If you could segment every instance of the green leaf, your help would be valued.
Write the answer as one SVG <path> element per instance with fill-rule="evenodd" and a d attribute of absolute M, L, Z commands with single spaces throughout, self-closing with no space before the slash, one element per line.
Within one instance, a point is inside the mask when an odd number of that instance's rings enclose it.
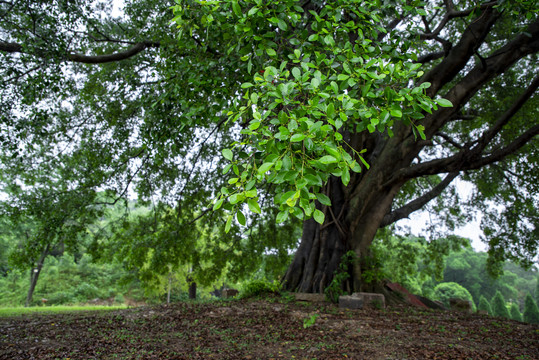
<path fill-rule="evenodd" d="M 232 1 L 232 7 L 234 12 L 238 17 L 242 17 L 242 13 L 240 5 L 239 6 L 238 2 L 234 1 L 233 3 Z"/>
<path fill-rule="evenodd" d="M 264 163 L 259 167 L 258 172 L 258 174 L 262 175 L 269 171 L 274 164 L 273 162 L 266 162 L 268 163 Z"/>
<path fill-rule="evenodd" d="M 249 129 L 253 131 L 259 128 L 259 127 L 261 123 L 260 121 L 252 121 L 249 126 Z"/>
<path fill-rule="evenodd" d="M 440 98 L 442 99 L 436 99 L 435 102 L 439 105 L 443 107 L 453 107 L 453 106 L 452 102 L 446 99 Z"/>
<path fill-rule="evenodd" d="M 215 203 L 213 207 L 213 211 L 215 211 L 219 209 L 223 205 L 224 199 L 221 199 L 219 200 Z"/>
<path fill-rule="evenodd" d="M 229 149 L 224 149 L 223 151 L 222 149 L 222 154 L 225 158 L 226 159 L 230 161 L 232 161 L 233 157 L 233 154 L 231 150 Z"/>
<path fill-rule="evenodd" d="M 223 176 L 224 174 L 228 173 L 228 171 L 232 168 L 232 164 L 228 164 L 222 171 Z"/>
<path fill-rule="evenodd" d="M 327 115 L 331 120 L 334 116 L 335 112 L 334 104 L 332 103 L 330 103 L 327 107 L 326 113 L 327 111 Z"/>
<path fill-rule="evenodd" d="M 259 205 L 256 199 L 249 199 L 247 203 L 249 208 L 251 212 L 258 214 L 261 214 L 261 210 Z"/>
<path fill-rule="evenodd" d="M 281 19 L 279 19 L 278 24 L 278 26 L 281 30 L 286 31 L 288 27 L 285 21 Z"/>
<path fill-rule="evenodd" d="M 320 224 L 323 224 L 325 219 L 325 215 L 319 210 L 317 208 L 314 212 L 313 216 L 316 222 Z"/>
<path fill-rule="evenodd" d="M 297 67 L 295 67 L 291 70 L 292 74 L 296 80 L 300 80 L 301 78 L 301 72 L 299 68 Z"/>
<path fill-rule="evenodd" d="M 249 88 L 255 85 L 251 84 L 253 83 L 248 82 L 244 83 L 241 85 L 241 88 Z"/>
<path fill-rule="evenodd" d="M 341 178 L 344 185 L 347 186 L 350 180 L 350 174 L 348 169 L 342 169 L 342 173 Z"/>
<path fill-rule="evenodd" d="M 329 164 L 338 162 L 336 161 L 338 160 L 334 157 L 330 155 L 326 155 L 319 159 L 320 162 L 324 164 Z"/>
<path fill-rule="evenodd" d="M 400 118 L 402 117 L 402 111 L 397 109 L 391 109 L 390 113 L 391 115 L 392 116 Z"/>
<path fill-rule="evenodd" d="M 306 135 L 305 134 L 301 134 L 297 133 L 298 134 L 294 134 L 290 139 L 291 142 L 299 142 L 305 139 Z"/>
<path fill-rule="evenodd" d="M 277 214 L 276 218 L 276 222 L 278 223 L 282 223 L 288 219 L 289 215 L 288 211 L 281 211 Z"/>
<path fill-rule="evenodd" d="M 266 51 L 269 56 L 276 56 L 276 51 L 274 49 L 270 48 L 266 48 Z"/>
<path fill-rule="evenodd" d="M 228 233 L 230 230 L 231 229 L 232 215 L 229 215 L 226 222 L 225 227 L 225 233 Z"/>
<path fill-rule="evenodd" d="M 238 210 L 236 214 L 237 219 L 239 223 L 243 226 L 245 226 L 246 222 L 246 219 L 244 215 L 241 211 Z"/>
<path fill-rule="evenodd" d="M 331 201 L 329 197 L 324 194 L 320 193 L 317 193 L 316 196 L 317 200 L 322 204 L 327 206 L 331 206 Z"/>

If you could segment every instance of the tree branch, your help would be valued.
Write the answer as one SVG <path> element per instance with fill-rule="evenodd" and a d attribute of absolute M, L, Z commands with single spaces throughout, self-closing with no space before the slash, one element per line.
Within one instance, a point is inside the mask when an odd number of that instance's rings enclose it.
<path fill-rule="evenodd" d="M 507 146 L 492 152 L 487 156 L 481 158 L 475 161 L 470 162 L 461 168 L 464 170 L 474 170 L 482 167 L 499 161 L 503 159 L 507 156 L 514 153 L 529 142 L 533 138 L 539 134 L 539 125 L 536 125 L 529 129 L 517 138 Z"/>
<path fill-rule="evenodd" d="M 444 51 L 438 51 L 440 52 L 435 52 L 426 54 L 419 57 L 416 62 L 419 63 L 424 64 L 437 59 L 444 57 L 446 54 L 446 52 Z"/>
<path fill-rule="evenodd" d="M 434 31 L 428 33 L 420 34 L 420 39 L 425 40 L 434 39 L 440 34 L 443 29 L 451 19 L 455 18 L 466 17 L 478 8 L 471 8 L 466 10 L 460 11 L 455 11 L 452 1 L 445 1 L 446 5 L 447 11 L 440 23 Z M 482 10 L 491 8 L 496 5 L 497 5 L 498 1 L 492 1 L 481 4 L 480 9 Z"/>
<path fill-rule="evenodd" d="M 440 183 L 423 195 L 405 205 L 400 208 L 389 213 L 385 215 L 380 226 L 380 227 L 384 227 L 393 223 L 401 219 L 406 218 L 412 213 L 420 209 L 427 203 L 441 194 L 444 189 L 459 175 L 459 171 L 448 174 Z"/>
<path fill-rule="evenodd" d="M 158 48 L 161 44 L 158 42 L 143 41 L 136 44 L 126 50 L 112 54 L 102 55 L 87 55 L 76 53 L 70 53 L 65 56 L 65 60 L 81 63 L 92 64 L 99 64 L 124 60 L 134 56 L 143 51 L 149 48 Z M 21 44 L 15 43 L 11 43 L 0 41 L 0 50 L 9 53 L 21 53 L 25 52 Z M 49 52 L 45 50 L 39 50 L 39 57 Z"/>
<path fill-rule="evenodd" d="M 448 135 L 444 133 L 440 132 L 439 132 L 435 135 L 440 137 L 443 139 L 448 143 L 452 145 L 456 148 L 458 149 L 462 149 L 465 147 L 454 140 Z"/>
<path fill-rule="evenodd" d="M 481 137 L 465 146 L 456 154 L 447 158 L 437 159 L 428 162 L 417 164 L 399 171 L 386 183 L 391 183 L 421 176 L 450 172 L 477 169 L 483 166 L 499 161 L 518 150 L 539 133 L 539 125 L 533 126 L 508 145 L 494 151 L 489 154 L 484 154 L 485 149 L 502 129 L 514 116 L 520 109 L 535 93 L 539 85 L 539 75 L 532 82 L 520 96 L 515 101 L 508 110 L 506 110 L 490 128 L 485 131 Z M 469 147 L 474 143 L 475 147 Z"/>
<path fill-rule="evenodd" d="M 491 6 L 486 8 L 482 15 L 467 27 L 460 40 L 449 52 L 442 62 L 429 71 L 421 78 L 420 82 L 430 82 L 431 86 L 427 91 L 428 96 L 434 96 L 444 85 L 450 81 L 462 70 L 476 50 L 484 40 L 491 28 L 499 17 L 499 13 Z M 430 38 L 437 36 L 436 30 Z"/>

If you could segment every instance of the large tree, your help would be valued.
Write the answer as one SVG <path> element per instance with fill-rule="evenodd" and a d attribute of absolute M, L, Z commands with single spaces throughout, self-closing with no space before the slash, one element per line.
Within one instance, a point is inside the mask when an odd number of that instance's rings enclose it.
<path fill-rule="evenodd" d="M 152 205 L 153 214 L 141 232 L 164 234 L 162 223 L 171 229 L 166 235 L 168 253 L 182 253 L 184 235 L 194 231 L 193 220 L 220 223 L 229 235 L 222 234 L 207 256 L 220 257 L 224 253 L 241 263 L 277 248 L 285 252 L 297 242 L 293 237 L 272 236 L 270 229 L 283 232 L 275 223 L 303 221 L 303 236 L 284 280 L 286 289 L 319 293 L 330 283 L 343 255 L 351 249 L 358 256 L 348 286 L 357 290 L 368 288 L 363 274 L 369 263 L 369 247 L 377 231 L 421 209 L 430 208 L 450 229 L 472 216 L 474 209 L 483 211 L 483 228 L 493 264 L 507 258 L 516 258 L 526 265 L 537 254 L 537 99 L 534 95 L 539 82 L 535 67 L 539 45 L 539 23 L 535 1 L 329 1 L 290 0 L 280 1 L 178 1 L 174 4 L 151 0 L 127 2 L 118 18 L 110 15 L 112 4 L 77 1 L 0 1 L 0 23 L 2 180 L 13 196 L 3 203 L 5 212 L 58 220 L 42 228 L 54 234 L 65 228 L 83 228 L 103 207 L 137 192 L 139 199 Z M 476 184 L 477 193 L 469 200 L 459 198 L 452 185 L 458 177 Z M 78 199 L 76 207 L 64 205 L 69 197 Z M 106 202 L 94 195 L 99 191 L 107 191 Z M 236 227 L 234 218 L 249 228 Z M 207 201 L 214 198 L 213 212 Z"/>

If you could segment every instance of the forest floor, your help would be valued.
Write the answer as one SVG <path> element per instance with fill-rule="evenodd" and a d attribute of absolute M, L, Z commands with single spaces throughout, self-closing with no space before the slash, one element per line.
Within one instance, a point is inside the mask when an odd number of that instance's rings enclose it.
<path fill-rule="evenodd" d="M 511 359 L 539 359 L 539 326 L 481 315 L 446 311 L 424 310 L 408 305 L 390 306 L 384 309 L 342 310 L 333 304 L 305 303 L 270 298 L 262 300 L 239 300 L 204 303 L 179 303 L 100 312 L 79 312 L 67 314 L 33 314 L 0 318 L 0 359 L 267 359 Z"/>

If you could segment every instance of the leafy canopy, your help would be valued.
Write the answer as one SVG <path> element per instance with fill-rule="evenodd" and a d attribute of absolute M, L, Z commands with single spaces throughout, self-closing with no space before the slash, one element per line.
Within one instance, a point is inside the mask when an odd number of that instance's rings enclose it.
<path fill-rule="evenodd" d="M 279 1 L 250 0 L 237 2 L 178 1 L 174 7 L 175 21 L 182 36 L 204 37 L 204 44 L 213 44 L 211 37 L 218 36 L 227 55 L 236 53 L 241 59 L 237 72 L 244 75 L 240 93 L 227 113 L 227 124 L 239 126 L 241 137 L 221 152 L 229 162 L 222 173 L 233 171 L 227 186 L 223 187 L 213 209 L 224 207 L 230 211 L 226 226 L 228 232 L 234 213 L 240 224 L 246 225 L 246 218 L 242 211 L 244 203 L 253 213 L 260 213 L 258 186 L 263 183 L 275 184 L 275 202 L 280 208 L 276 221 L 283 222 L 292 214 L 301 219 L 313 218 L 322 225 L 325 216 L 315 205 L 315 201 L 331 206 L 331 200 L 320 190 L 331 175 L 340 177 L 344 186 L 350 182 L 350 172 L 360 172 L 369 166 L 359 151 L 349 144 L 343 133 L 386 131 L 392 136 L 392 125 L 397 121 L 412 124 L 420 137 L 424 139 L 423 126 L 419 124 L 424 112 L 432 113 L 439 106 L 452 106 L 446 99 L 431 100 L 425 93 L 430 84 L 426 82 L 411 88 L 409 82 L 423 74 L 411 41 L 389 35 L 384 44 L 372 40 L 385 33 L 380 16 L 392 6 L 386 3 L 357 1 L 329 1 L 317 12 L 304 9 L 297 0 Z"/>

